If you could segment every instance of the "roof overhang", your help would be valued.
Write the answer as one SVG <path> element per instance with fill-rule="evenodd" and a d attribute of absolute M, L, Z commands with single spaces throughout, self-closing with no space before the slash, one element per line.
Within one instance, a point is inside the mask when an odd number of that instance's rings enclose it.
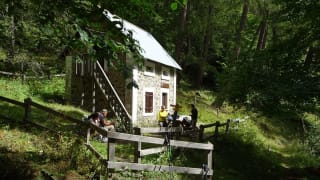
<path fill-rule="evenodd" d="M 175 61 L 161 45 L 151 34 L 139 27 L 115 15 L 111 14 L 108 10 L 104 10 L 103 14 L 111 21 L 113 22 L 118 21 L 122 22 L 123 26 L 122 30 L 121 30 L 123 34 L 128 35 L 131 31 L 132 35 L 132 38 L 137 42 L 141 49 L 140 54 L 146 59 L 166 65 L 180 70 L 182 69 L 179 64 Z"/>

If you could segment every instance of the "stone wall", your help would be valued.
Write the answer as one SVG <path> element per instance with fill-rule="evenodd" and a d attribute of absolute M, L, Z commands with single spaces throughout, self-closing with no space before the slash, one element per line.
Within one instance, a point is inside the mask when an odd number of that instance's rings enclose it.
<path fill-rule="evenodd" d="M 170 80 L 164 80 L 161 78 L 162 70 L 162 65 L 158 63 L 156 63 L 155 68 L 155 76 L 149 76 L 145 75 L 143 71 L 139 71 L 138 74 L 138 87 L 139 85 L 138 94 L 138 101 L 137 105 L 138 107 L 137 120 L 137 124 L 143 126 L 155 126 L 157 123 L 157 114 L 160 109 L 161 105 L 161 84 L 164 82 L 169 84 L 169 104 L 173 104 L 174 102 L 174 69 L 170 67 Z M 153 98 L 154 102 L 153 114 L 151 115 L 145 116 L 143 112 L 144 100 L 144 89 L 146 88 L 154 88 L 154 95 L 153 93 L 154 100 Z"/>

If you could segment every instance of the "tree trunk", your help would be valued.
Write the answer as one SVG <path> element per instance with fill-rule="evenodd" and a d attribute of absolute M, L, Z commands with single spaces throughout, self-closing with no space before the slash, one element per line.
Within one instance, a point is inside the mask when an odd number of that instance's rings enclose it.
<path fill-rule="evenodd" d="M 14 61 L 15 57 L 15 19 L 14 14 L 12 11 L 11 13 L 9 25 L 9 31 L 10 41 L 8 51 L 8 59 L 7 57 L 8 63 L 11 65 L 9 66 L 13 66 Z M 7 12 L 9 15 L 9 6 L 14 7 L 14 3 L 12 0 L 8 6 L 7 4 Z M 13 67 L 9 67 L 11 68 Z"/>
<path fill-rule="evenodd" d="M 180 21 L 180 26 L 178 28 L 178 32 L 176 41 L 175 46 L 175 51 L 174 55 L 175 59 L 176 60 L 178 64 L 182 64 L 182 58 L 181 56 L 182 52 L 183 44 L 185 40 L 185 33 L 187 17 L 188 8 L 189 4 L 189 0 L 188 0 L 185 6 L 182 11 Z M 181 76 L 178 73 L 177 81 L 177 83 L 178 85 L 181 79 Z"/>
<path fill-rule="evenodd" d="M 307 70 L 308 70 L 312 62 L 313 57 L 314 53 L 314 47 L 311 46 L 310 48 L 309 46 L 309 50 L 308 50 L 306 58 L 304 64 L 304 69 Z"/>
<path fill-rule="evenodd" d="M 206 21 L 207 25 L 205 31 L 204 39 L 203 42 L 203 46 L 201 54 L 202 57 L 198 63 L 199 67 L 197 69 L 195 75 L 194 73 L 195 79 L 193 85 L 195 88 L 199 88 L 202 86 L 203 80 L 203 74 L 204 68 L 201 66 L 207 62 L 209 49 L 211 42 L 212 30 L 212 28 L 213 30 L 211 21 L 212 22 L 211 18 L 212 16 L 213 6 L 210 2 L 207 13 L 207 19 Z"/>
<path fill-rule="evenodd" d="M 267 40 L 268 30 L 267 25 L 265 28 L 264 37 L 262 43 L 262 49 L 265 49 Z"/>
<path fill-rule="evenodd" d="M 10 71 L 14 72 L 15 51 L 15 17 L 13 12 L 8 12 L 12 10 L 14 6 L 14 2 L 12 1 L 8 3 L 10 4 L 6 4 L 6 12 L 9 16 L 8 17 L 8 25 L 9 23 L 8 30 L 8 36 L 7 53 L 7 60 L 6 58 L 7 66 L 7 70 Z"/>
<path fill-rule="evenodd" d="M 253 47 L 255 44 L 260 31 L 262 24 L 262 22 L 260 22 L 260 23 L 252 40 L 249 47 L 250 52 L 253 48 Z"/>
<path fill-rule="evenodd" d="M 237 30 L 236 41 L 236 59 L 238 59 L 241 49 L 241 43 L 242 35 L 241 35 L 242 33 L 245 28 L 247 19 L 247 15 L 249 10 L 249 0 L 244 0 L 243 8 L 242 10 L 242 14 L 241 16 L 239 29 Z"/>
<path fill-rule="evenodd" d="M 176 41 L 175 52 L 175 57 L 177 62 L 180 63 L 181 63 L 182 60 L 181 59 L 182 48 L 185 37 L 185 32 L 187 16 L 187 12 L 189 3 L 189 0 L 183 9 L 181 15 L 180 22 L 180 26 L 178 28 L 178 33 Z"/>
<path fill-rule="evenodd" d="M 265 38 L 266 34 L 266 20 L 263 20 L 261 23 L 261 24 L 259 32 L 259 37 L 256 49 L 259 50 L 263 49 L 265 44 L 266 36 Z"/>
<path fill-rule="evenodd" d="M 9 54 L 11 58 L 11 61 L 13 64 L 14 60 L 15 52 L 14 54 L 15 48 L 15 28 L 14 17 L 12 14 L 11 18 L 10 27 L 10 32 L 11 36 L 10 34 L 11 38 L 10 36 L 11 40 Z"/>
<path fill-rule="evenodd" d="M 14 13 L 8 11 L 12 11 L 12 10 L 14 6 L 14 2 L 12 0 L 6 7 L 7 14 L 11 14 L 9 18 L 9 37 L 8 52 L 8 57 L 7 59 L 8 63 L 8 67 L 7 67 L 9 71 L 13 71 L 14 69 L 14 64 L 13 66 L 15 59 L 15 31 L 16 27 L 15 24 L 15 20 Z"/>
<path fill-rule="evenodd" d="M 206 31 L 204 39 L 204 46 L 202 56 L 204 61 L 206 61 L 208 57 L 208 53 L 211 39 L 212 34 L 211 19 L 213 7 L 211 3 L 208 8 L 207 23 Z"/>

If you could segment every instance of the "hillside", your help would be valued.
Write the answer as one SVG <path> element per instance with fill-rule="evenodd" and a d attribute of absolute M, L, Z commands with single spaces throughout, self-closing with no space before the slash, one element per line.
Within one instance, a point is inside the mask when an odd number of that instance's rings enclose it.
<path fill-rule="evenodd" d="M 213 142 L 215 146 L 215 179 L 288 179 L 292 178 L 303 179 L 319 179 L 319 158 L 317 154 L 312 154 L 314 150 L 319 148 L 319 143 L 314 143 L 310 146 L 307 142 L 319 140 L 319 117 L 315 114 L 309 113 L 305 113 L 302 120 L 295 112 L 287 111 L 289 112 L 280 111 L 277 113 L 267 113 L 256 111 L 249 111 L 242 107 L 235 107 L 231 106 L 226 103 L 219 109 L 213 107 L 214 93 L 209 91 L 192 91 L 187 86 L 179 89 L 178 102 L 188 107 L 187 104 L 194 99 L 196 92 L 200 92 L 201 97 L 197 97 L 197 106 L 200 111 L 200 124 L 206 124 L 218 121 L 224 122 L 228 119 L 234 122 L 240 121 L 240 123 L 231 123 L 231 129 L 228 134 L 222 136 Z M 311 131 L 312 127 L 317 127 L 318 131 Z"/>
<path fill-rule="evenodd" d="M 212 123 L 217 121 L 224 122 L 228 119 L 232 121 L 228 134 L 224 134 L 222 130 L 217 140 L 209 139 L 215 145 L 214 161 L 215 173 L 213 179 L 319 179 L 319 173 L 320 161 L 316 145 L 310 147 L 310 140 L 318 138 L 318 134 L 306 133 L 300 122 L 304 122 L 309 132 L 311 127 L 319 128 L 319 120 L 315 114 L 305 113 L 303 121 L 291 112 L 283 112 L 276 114 L 264 114 L 260 112 L 247 111 L 243 108 L 236 108 L 225 103 L 219 110 L 211 106 L 215 97 L 213 92 L 205 90 L 193 90 L 187 85 L 182 85 L 178 91 L 178 103 L 182 105 L 181 114 L 189 114 L 188 103 L 196 101 L 196 105 L 199 111 L 199 125 Z M 75 124 L 66 122 L 47 113 L 39 111 L 32 116 L 37 122 L 43 122 L 45 126 L 51 127 L 54 131 L 31 126 L 22 121 L 23 109 L 0 101 L 1 110 L 0 117 L 0 137 L 1 151 L 0 158 L 1 162 L 0 169 L 1 179 L 23 179 L 44 179 L 49 178 L 62 179 L 66 177 L 73 179 L 90 179 L 100 174 L 100 167 L 97 160 L 84 146 L 84 131 Z M 26 84 L 22 85 L 19 80 L 0 78 L 0 95 L 21 101 L 26 98 L 30 97 L 40 103 L 80 119 L 86 112 L 71 106 L 64 105 L 57 103 L 63 101 L 63 92 L 64 86 L 63 79 L 57 79 L 41 81 L 30 81 Z M 199 155 L 191 151 L 179 151 L 176 163 L 186 163 L 196 167 L 199 166 Z M 129 154 L 131 147 L 123 146 L 118 149 L 123 154 L 123 158 L 131 158 Z M 97 141 L 93 144 L 103 153 L 106 149 L 104 145 Z M 162 157 L 151 157 L 144 160 L 153 163 L 164 159 Z M 147 174 L 145 177 L 153 178 L 157 177 L 169 177 L 160 175 Z M 214 127 L 205 131 L 205 137 L 213 133 Z M 186 176 L 174 176 L 178 179 L 186 179 Z M 189 176 L 189 179 L 196 179 L 200 177 Z M 201 96 L 194 97 L 197 91 Z M 6 115 L 9 119 L 1 117 Z M 126 174 L 120 177 L 126 178 Z"/>

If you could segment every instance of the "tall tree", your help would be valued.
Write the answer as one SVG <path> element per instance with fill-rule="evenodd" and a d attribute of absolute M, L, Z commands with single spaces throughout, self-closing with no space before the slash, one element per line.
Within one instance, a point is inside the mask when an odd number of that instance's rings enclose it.
<path fill-rule="evenodd" d="M 175 49 L 175 57 L 178 63 L 182 62 L 181 61 L 181 58 L 182 50 L 185 39 L 185 34 L 187 18 L 188 10 L 188 5 L 190 1 L 187 0 L 186 2 L 181 9 L 181 13 L 180 17 L 179 26 L 177 26 L 177 35 Z"/>
<path fill-rule="evenodd" d="M 240 19 L 240 23 L 236 33 L 236 47 L 235 54 L 236 60 L 238 59 L 240 54 L 241 48 L 241 44 L 242 34 L 246 26 L 247 18 L 249 10 L 249 0 L 244 0 L 243 3 L 242 14 Z"/>

